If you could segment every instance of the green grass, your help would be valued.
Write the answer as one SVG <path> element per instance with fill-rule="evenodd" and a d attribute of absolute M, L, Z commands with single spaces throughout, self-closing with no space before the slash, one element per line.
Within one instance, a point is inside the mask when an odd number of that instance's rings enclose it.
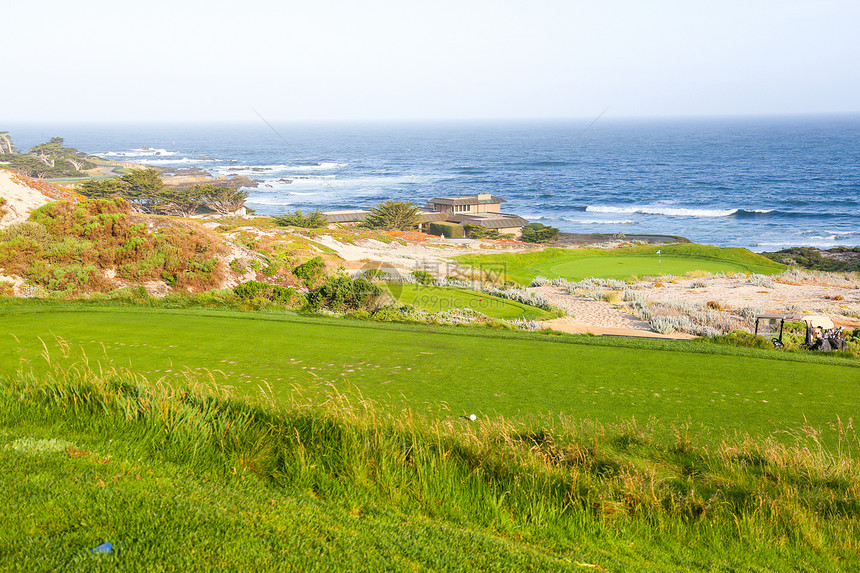
<path fill-rule="evenodd" d="M 501 420 L 438 420 L 406 411 L 388 414 L 359 396 L 293 404 L 230 399 L 194 384 L 153 384 L 122 370 L 97 371 L 81 366 L 66 370 L 54 368 L 40 375 L 0 375 L 0 497 L 0 569 L 11 571 L 307 570 L 548 571 L 854 571 L 860 564 L 860 473 L 848 450 L 858 447 L 856 434 L 849 430 L 832 450 L 823 445 L 813 427 L 797 428 L 788 445 L 739 435 L 708 447 L 681 426 L 659 430 L 655 424 L 602 425 L 558 415 L 528 422 Z M 113 554 L 95 558 L 87 550 L 107 541 L 115 545 Z"/>
<path fill-rule="evenodd" d="M 441 287 L 406 284 L 391 284 L 386 286 L 399 303 L 411 305 L 417 308 L 431 312 L 440 312 L 455 309 L 470 308 L 492 318 L 507 319 L 543 320 L 549 318 L 552 314 L 541 309 L 511 300 L 488 295 L 467 289 L 450 287 Z"/>
<path fill-rule="evenodd" d="M 389 324 L 279 314 L 104 308 L 46 303 L 42 304 L 11 304 L 0 310 L 0 367 L 8 373 L 21 365 L 44 369 L 43 340 L 55 363 L 78 362 L 85 355 L 90 363 L 129 367 L 154 380 L 186 370 L 194 372 L 212 371 L 218 383 L 233 386 L 240 395 L 257 395 L 261 386 L 270 386 L 277 400 L 290 401 L 299 391 L 306 399 L 323 398 L 334 390 L 356 389 L 394 411 L 407 407 L 445 417 L 474 413 L 481 417 L 559 414 L 609 423 L 632 419 L 691 423 L 695 433 L 718 436 L 738 431 L 761 435 L 808 423 L 821 429 L 854 416 L 860 408 L 860 388 L 850 382 L 858 379 L 858 361 L 823 356 L 779 354 L 764 350 L 742 349 L 705 344 L 520 333 L 467 328 L 447 328 Z"/>
<path fill-rule="evenodd" d="M 502 272 L 510 279 L 525 285 L 538 275 L 550 278 L 560 277 L 573 281 L 591 277 L 624 279 L 643 276 L 675 275 L 698 271 L 714 273 L 719 272 L 733 273 L 740 272 L 771 274 L 783 271 L 786 267 L 745 249 L 716 247 L 693 244 L 672 244 L 668 245 L 642 246 L 608 250 L 594 249 L 563 249 L 551 248 L 539 251 L 513 254 L 467 255 L 456 257 L 459 264 L 488 270 L 494 273 Z M 660 249 L 661 255 L 655 254 Z"/>

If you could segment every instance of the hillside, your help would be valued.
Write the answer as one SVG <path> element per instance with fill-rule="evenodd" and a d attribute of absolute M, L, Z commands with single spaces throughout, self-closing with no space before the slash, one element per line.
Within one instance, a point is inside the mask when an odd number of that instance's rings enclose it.
<path fill-rule="evenodd" d="M 32 211 L 52 201 L 59 199 L 76 199 L 74 194 L 42 181 L 36 180 L 5 169 L 0 169 L 0 228 L 26 221 Z"/>

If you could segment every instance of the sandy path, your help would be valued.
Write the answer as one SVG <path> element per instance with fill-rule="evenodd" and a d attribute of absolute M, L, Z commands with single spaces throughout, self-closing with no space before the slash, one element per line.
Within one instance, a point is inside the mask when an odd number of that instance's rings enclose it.
<path fill-rule="evenodd" d="M 690 335 L 679 333 L 664 335 L 653 332 L 649 323 L 624 312 L 608 302 L 568 294 L 567 289 L 548 285 L 528 289 L 548 299 L 557 306 L 567 311 L 571 316 L 544 322 L 547 327 L 561 332 L 665 338 L 695 338 Z"/>
<path fill-rule="evenodd" d="M 727 309 L 749 307 L 772 313 L 808 313 L 829 315 L 838 324 L 859 326 L 860 322 L 854 315 L 860 314 L 860 280 L 853 281 L 846 277 L 837 283 L 827 283 L 825 276 L 819 281 L 805 281 L 800 284 L 790 284 L 773 280 L 765 286 L 755 285 L 748 276 L 738 275 L 729 277 L 711 277 L 700 279 L 677 279 L 673 282 L 665 282 L 658 288 L 645 288 L 641 290 L 648 299 L 655 302 L 683 302 L 693 305 L 706 305 L 710 302 Z M 637 283 L 638 288 L 644 287 L 647 283 Z"/>

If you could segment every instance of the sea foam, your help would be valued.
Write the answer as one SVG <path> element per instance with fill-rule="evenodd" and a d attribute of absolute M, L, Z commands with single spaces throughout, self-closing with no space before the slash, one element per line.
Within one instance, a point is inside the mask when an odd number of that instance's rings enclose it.
<path fill-rule="evenodd" d="M 698 209 L 645 206 L 617 207 L 611 206 L 587 206 L 585 212 L 624 214 L 633 214 L 660 215 L 674 217 L 689 217 L 712 218 L 732 216 L 740 211 L 740 209 Z"/>

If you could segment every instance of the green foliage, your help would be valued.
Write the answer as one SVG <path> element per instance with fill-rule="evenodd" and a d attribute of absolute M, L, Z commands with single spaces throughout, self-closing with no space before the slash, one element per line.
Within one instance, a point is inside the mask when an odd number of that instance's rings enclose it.
<path fill-rule="evenodd" d="M 307 297 L 309 309 L 316 310 L 326 308 L 337 311 L 364 309 L 369 309 L 379 306 L 386 293 L 381 287 L 365 279 L 351 279 L 345 276 L 329 277 L 325 283 L 318 288 L 310 292 Z"/>
<path fill-rule="evenodd" d="M 164 188 L 158 191 L 154 197 L 151 209 L 153 211 L 181 217 L 190 217 L 199 211 L 200 207 L 206 203 L 206 194 L 204 186 L 194 186 L 190 187 L 176 187 Z"/>
<path fill-rule="evenodd" d="M 123 180 L 118 178 L 111 178 L 98 180 L 93 179 L 83 182 L 76 190 L 78 193 L 86 197 L 94 199 L 107 199 L 116 196 L 123 197 L 127 186 Z"/>
<path fill-rule="evenodd" d="M 276 225 L 285 227 L 290 226 L 305 228 L 323 228 L 327 226 L 328 222 L 326 216 L 319 210 L 312 211 L 305 215 L 301 210 L 296 210 L 295 212 L 273 217 L 273 221 Z"/>
<path fill-rule="evenodd" d="M 794 247 L 774 252 L 763 252 L 762 255 L 781 264 L 813 270 L 832 272 L 841 272 L 860 271 L 860 247 L 837 247 L 825 250 L 812 247 Z M 832 255 L 825 257 L 824 252 Z"/>
<path fill-rule="evenodd" d="M 376 281 L 383 281 L 389 278 L 389 274 L 381 269 L 379 268 L 369 268 L 361 271 L 361 277 L 367 280 Z"/>
<path fill-rule="evenodd" d="M 157 212 L 165 202 L 161 194 L 164 188 L 159 174 L 155 169 L 149 168 L 145 169 L 134 169 L 118 178 L 87 181 L 78 188 L 78 192 L 86 197 L 97 198 L 121 197 L 130 203 L 137 211 L 147 213 Z M 181 197 L 177 195 L 177 200 Z"/>
<path fill-rule="evenodd" d="M 501 238 L 500 232 L 496 229 L 489 229 L 480 225 L 466 223 L 464 226 L 465 232 L 468 237 L 474 239 L 497 239 Z"/>
<path fill-rule="evenodd" d="M 541 224 L 542 223 L 532 223 L 522 228 L 522 239 L 524 242 L 535 243 L 547 243 L 555 241 L 558 237 L 559 229 Z"/>
<path fill-rule="evenodd" d="M 305 285 L 310 288 L 317 285 L 325 274 L 325 264 L 320 256 L 316 256 L 293 269 L 293 274 L 302 280 Z"/>
<path fill-rule="evenodd" d="M 236 286 L 233 291 L 238 298 L 245 301 L 251 301 L 255 299 L 261 299 L 282 306 L 290 308 L 296 306 L 296 301 L 302 297 L 293 289 L 256 281 L 250 281 Z"/>
<path fill-rule="evenodd" d="M 428 228 L 428 234 L 450 238 L 465 238 L 465 230 L 464 226 L 457 223 L 439 221 L 429 223 Z"/>
<path fill-rule="evenodd" d="M 378 205 L 371 209 L 362 226 L 373 229 L 388 230 L 412 230 L 417 228 L 419 208 L 410 202 L 406 202 L 389 200 Z"/>
<path fill-rule="evenodd" d="M 245 191 L 224 187 L 214 186 L 209 184 L 195 186 L 196 191 L 203 199 L 205 206 L 222 215 L 229 215 L 239 210 L 244 206 L 249 194 Z"/>
<path fill-rule="evenodd" d="M 767 349 L 774 348 L 769 338 L 764 336 L 758 336 L 748 331 L 742 330 L 737 330 L 724 335 L 712 337 L 704 337 L 696 340 L 705 343 L 719 344 L 728 346 Z"/>
<path fill-rule="evenodd" d="M 47 142 L 33 146 L 29 152 L 22 154 L 12 144 L 7 132 L 0 132 L 0 161 L 7 163 L 7 167 L 14 171 L 30 177 L 40 178 L 54 178 L 76 176 L 82 171 L 96 167 L 90 156 L 73 148 L 64 146 L 63 138 L 55 137 Z"/>
<path fill-rule="evenodd" d="M 410 273 L 412 277 L 414 277 L 418 284 L 425 285 L 432 285 L 435 281 L 435 277 L 429 272 L 421 270 L 415 270 Z"/>
<path fill-rule="evenodd" d="M 97 198 L 122 197 L 131 203 L 139 212 L 189 217 L 200 211 L 201 207 L 206 207 L 223 215 L 234 212 L 242 207 L 248 196 L 247 192 L 207 184 L 182 187 L 165 187 L 158 172 L 153 169 L 134 169 L 118 178 L 86 181 L 78 187 L 78 192 L 86 197 Z"/>

